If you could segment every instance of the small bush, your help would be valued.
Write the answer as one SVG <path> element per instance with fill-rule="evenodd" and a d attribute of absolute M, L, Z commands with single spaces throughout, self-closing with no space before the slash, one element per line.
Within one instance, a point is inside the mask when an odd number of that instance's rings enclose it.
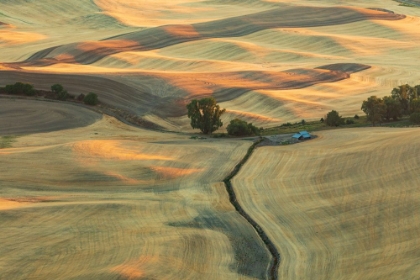
<path fill-rule="evenodd" d="M 64 101 L 67 100 L 67 99 L 69 95 L 67 91 L 65 90 L 63 90 L 57 93 L 57 99 L 60 100 Z"/>
<path fill-rule="evenodd" d="M 301 125 L 305 125 L 306 123 L 306 122 L 303 118 L 301 121 Z"/>
<path fill-rule="evenodd" d="M 327 114 L 326 119 L 326 124 L 329 126 L 338 126 L 342 124 L 344 124 L 344 119 L 340 116 L 338 112 L 334 110 L 333 110 Z"/>
<path fill-rule="evenodd" d="M 225 133 L 220 133 L 216 134 L 213 134 L 213 138 L 223 138 L 227 136 Z"/>
<path fill-rule="evenodd" d="M 84 98 L 84 100 L 83 100 L 85 104 L 93 106 L 97 104 L 98 104 L 98 98 L 97 94 L 93 93 L 88 93 Z"/>
<path fill-rule="evenodd" d="M 324 122 L 324 118 L 321 118 L 320 121 L 322 124 Z"/>
<path fill-rule="evenodd" d="M 227 130 L 229 135 L 238 136 L 244 136 L 257 135 L 259 131 L 259 129 L 250 123 L 246 123 L 248 122 L 244 121 L 237 118 L 235 119 L 230 121 L 230 123 L 227 127 Z"/>
<path fill-rule="evenodd" d="M 82 92 L 81 94 L 77 96 L 77 100 L 82 102 L 84 100 L 85 96 Z"/>
<path fill-rule="evenodd" d="M 359 119 L 359 116 L 356 114 L 354 117 L 354 119 Z"/>
<path fill-rule="evenodd" d="M 55 84 L 51 86 L 51 91 L 57 94 L 58 94 L 63 91 L 64 91 L 64 89 L 62 85 L 60 84 Z"/>
<path fill-rule="evenodd" d="M 355 120 L 350 119 L 346 119 L 346 124 L 348 125 L 356 123 L 353 121 Z"/>
<path fill-rule="evenodd" d="M 420 113 L 418 112 L 414 113 L 413 112 L 410 116 L 410 122 L 417 124 L 420 124 Z"/>

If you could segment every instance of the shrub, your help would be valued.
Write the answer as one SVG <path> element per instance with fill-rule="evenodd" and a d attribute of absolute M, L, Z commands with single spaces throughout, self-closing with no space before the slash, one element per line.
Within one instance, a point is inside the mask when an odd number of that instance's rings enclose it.
<path fill-rule="evenodd" d="M 342 124 L 344 124 L 344 119 L 340 116 L 338 112 L 334 110 L 333 110 L 327 114 L 325 121 L 328 126 L 338 126 Z"/>
<path fill-rule="evenodd" d="M 247 123 L 247 122 L 237 118 L 229 122 L 231 123 L 227 126 L 227 130 L 229 135 L 238 136 L 257 135 L 259 130 L 259 129 L 250 123 Z"/>
<path fill-rule="evenodd" d="M 64 89 L 62 85 L 58 84 L 55 84 L 51 86 L 51 91 L 57 94 L 58 94 L 63 91 L 64 91 Z"/>
<path fill-rule="evenodd" d="M 69 95 L 67 91 L 65 90 L 63 90 L 57 93 L 57 99 L 60 100 L 65 101 L 68 97 Z"/>
<path fill-rule="evenodd" d="M 324 118 L 321 118 L 320 121 L 322 124 L 324 122 Z"/>
<path fill-rule="evenodd" d="M 305 125 L 306 123 L 307 122 L 303 119 L 302 118 L 301 125 Z"/>
<path fill-rule="evenodd" d="M 359 119 L 359 116 L 356 114 L 354 117 L 354 119 Z"/>
<path fill-rule="evenodd" d="M 418 112 L 414 113 L 413 112 L 410 116 L 410 122 L 417 124 L 420 124 L 420 113 Z"/>
<path fill-rule="evenodd" d="M 90 92 L 92 93 L 89 93 L 85 96 L 83 100 L 85 104 L 89 105 L 93 105 L 91 106 L 98 104 L 98 98 L 97 94 Z"/>
<path fill-rule="evenodd" d="M 77 96 L 77 100 L 82 102 L 84 100 L 85 96 L 82 92 L 81 94 Z"/>
<path fill-rule="evenodd" d="M 355 120 L 350 119 L 346 119 L 346 123 L 347 125 L 352 124 L 356 123 L 353 121 Z"/>

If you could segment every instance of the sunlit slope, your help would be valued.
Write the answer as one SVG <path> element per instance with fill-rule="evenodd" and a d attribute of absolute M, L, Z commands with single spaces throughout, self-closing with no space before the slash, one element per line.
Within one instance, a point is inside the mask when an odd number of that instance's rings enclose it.
<path fill-rule="evenodd" d="M 25 136 L 16 139 L 12 148 L 0 149 L 0 222 L 0 265 L 1 277 L 7 279 L 235 279 L 264 279 L 270 259 L 269 254 L 251 226 L 230 206 L 225 188 L 221 181 L 241 158 L 250 144 L 235 141 L 191 140 L 184 136 L 146 131 L 124 125 L 108 117 L 87 127 Z"/>
<path fill-rule="evenodd" d="M 229 112 L 224 118 L 225 122 L 236 116 L 265 127 L 302 119 L 319 119 L 332 108 L 349 115 L 360 114 L 361 101 L 371 95 L 387 95 L 393 87 L 403 83 L 416 84 L 420 77 L 415 58 L 419 56 L 418 48 L 420 21 L 417 9 L 399 6 L 395 1 L 316 1 L 228 1 L 135 1 L 77 1 L 77 5 L 46 1 L 8 1 L 0 9 L 0 44 L 2 48 L 0 55 L 0 70 L 17 72 L 1 73 L 1 84 L 21 79 L 48 89 L 51 83 L 59 82 L 72 92 L 96 91 L 104 102 L 151 120 L 167 129 L 189 131 L 185 105 L 190 99 L 211 95 L 216 97 Z M 335 69 L 345 73 L 347 65 L 366 65 L 372 67 L 340 79 L 325 79 L 314 69 L 331 64 L 338 64 L 344 67 Z M 112 81 L 113 87 L 102 86 L 103 78 Z M 48 74 L 42 78 L 40 73 L 57 73 L 53 82 Z M 80 83 L 75 81 L 76 74 L 85 76 Z M 293 73 L 297 69 L 306 71 L 305 75 Z M 41 16 L 43 8 L 45 16 Z"/>
<path fill-rule="evenodd" d="M 314 275 L 319 279 L 416 279 L 419 272 L 418 260 L 419 252 L 418 236 L 420 232 L 418 206 L 420 202 L 418 169 L 420 162 L 418 155 L 420 146 L 416 140 L 419 136 L 419 131 L 411 129 L 396 129 L 377 128 L 373 129 L 354 129 L 320 132 L 317 139 L 291 146 L 258 148 L 250 159 L 233 181 L 240 202 L 252 217 L 257 220 L 276 245 L 281 255 L 279 279 L 309 279 Z"/>

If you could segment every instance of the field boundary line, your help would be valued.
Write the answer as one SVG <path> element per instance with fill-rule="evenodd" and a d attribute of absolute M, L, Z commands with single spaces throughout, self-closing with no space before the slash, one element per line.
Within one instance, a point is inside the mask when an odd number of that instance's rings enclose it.
<path fill-rule="evenodd" d="M 261 227 L 243 208 L 238 201 L 231 180 L 233 177 L 237 175 L 243 165 L 245 164 L 252 154 L 257 145 L 261 143 L 265 139 L 261 137 L 249 147 L 247 152 L 243 159 L 238 163 L 232 171 L 223 181 L 229 196 L 229 200 L 239 214 L 246 219 L 249 224 L 255 229 L 258 235 L 266 246 L 272 257 L 272 258 L 268 272 L 267 279 L 274 280 L 278 280 L 278 270 L 281 258 L 279 253 L 273 242 L 269 238 Z"/>

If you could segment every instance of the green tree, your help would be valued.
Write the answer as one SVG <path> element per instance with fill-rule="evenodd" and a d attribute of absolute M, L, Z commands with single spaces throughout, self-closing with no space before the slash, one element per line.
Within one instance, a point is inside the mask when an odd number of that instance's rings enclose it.
<path fill-rule="evenodd" d="M 99 101 L 98 98 L 97 94 L 91 92 L 89 93 L 85 96 L 83 100 L 85 104 L 94 106 L 94 105 L 98 104 Z"/>
<path fill-rule="evenodd" d="M 57 94 L 58 94 L 63 91 L 64 91 L 64 89 L 62 85 L 60 84 L 55 84 L 51 86 L 51 91 Z"/>
<path fill-rule="evenodd" d="M 419 112 L 420 114 L 420 99 L 415 99 L 411 102 L 410 111 L 411 109 L 411 113 Z"/>
<path fill-rule="evenodd" d="M 237 136 L 256 135 L 259 133 L 259 129 L 250 123 L 247 123 L 247 122 L 237 118 L 233 119 L 233 121 L 232 119 L 227 127 L 227 131 L 229 135 Z"/>
<path fill-rule="evenodd" d="M 225 109 L 220 109 L 220 106 L 216 104 L 216 100 L 212 97 L 211 97 L 198 100 L 194 99 L 187 106 L 188 116 L 191 120 L 191 125 L 193 129 L 199 128 L 203 134 L 210 134 L 216 130 L 223 125 L 222 121 L 220 119 L 221 115 L 225 112 Z"/>
<path fill-rule="evenodd" d="M 338 126 L 342 124 L 344 124 L 344 118 L 341 117 L 337 111 L 333 110 L 327 114 L 325 118 L 325 123 L 329 126 Z"/>
<path fill-rule="evenodd" d="M 385 108 L 385 106 L 383 100 L 374 96 L 370 96 L 367 100 L 363 101 L 361 109 L 364 111 L 367 116 L 367 120 L 372 122 L 372 124 L 374 127 L 376 123 L 381 121 L 382 118 L 384 114 Z"/>
<path fill-rule="evenodd" d="M 420 124 L 420 112 L 414 112 L 416 113 L 412 113 L 410 116 L 410 122 L 417 123 L 415 124 Z"/>
<path fill-rule="evenodd" d="M 399 119 L 398 118 L 402 116 L 402 112 L 401 103 L 396 99 L 391 96 L 385 96 L 383 99 L 383 101 L 385 108 L 383 116 L 388 122 L 391 118 L 395 121 Z"/>
<path fill-rule="evenodd" d="M 407 84 L 405 84 L 393 89 L 391 93 L 392 97 L 400 101 L 402 109 L 404 114 L 409 114 L 410 110 L 410 104 L 412 100 L 416 98 L 418 88 L 414 87 L 414 88 Z"/>

